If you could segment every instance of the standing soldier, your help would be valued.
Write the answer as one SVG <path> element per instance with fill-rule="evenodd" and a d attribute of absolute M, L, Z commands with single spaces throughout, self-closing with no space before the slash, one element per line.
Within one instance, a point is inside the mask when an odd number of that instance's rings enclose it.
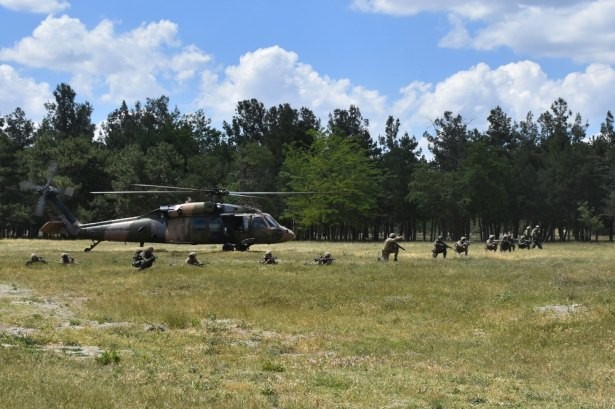
<path fill-rule="evenodd" d="M 462 236 L 459 241 L 457 241 L 454 245 L 454 249 L 458 255 L 464 253 L 462 254 L 468 255 L 468 248 L 471 243 L 465 236 Z"/>
<path fill-rule="evenodd" d="M 195 252 L 190 252 L 188 256 L 185 261 L 185 264 L 188 265 L 197 266 L 202 267 L 203 265 L 197 258 L 197 253 Z"/>
<path fill-rule="evenodd" d="M 536 225 L 533 230 L 532 228 L 531 234 L 532 244 L 532 248 L 539 247 L 539 249 L 542 249 L 542 233 L 541 229 L 539 225 Z"/>
<path fill-rule="evenodd" d="M 398 257 L 399 249 L 404 249 L 397 243 L 403 239 L 402 236 L 399 236 L 394 233 L 390 233 L 388 237 L 384 243 L 384 247 L 381 252 L 381 256 L 378 260 L 389 261 L 390 254 L 394 254 L 394 261 L 398 261 Z"/>
<path fill-rule="evenodd" d="M 438 254 L 442 253 L 443 254 L 443 258 L 446 258 L 447 254 L 447 248 L 451 248 L 452 250 L 452 247 L 445 243 L 442 235 L 440 235 L 434 242 L 434 247 L 432 251 L 432 258 L 436 258 Z"/>

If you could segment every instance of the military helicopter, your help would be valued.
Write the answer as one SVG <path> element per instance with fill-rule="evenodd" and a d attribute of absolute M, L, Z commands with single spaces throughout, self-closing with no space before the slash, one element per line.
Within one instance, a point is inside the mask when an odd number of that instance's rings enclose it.
<path fill-rule="evenodd" d="M 72 237 L 92 240 L 92 244 L 83 250 L 88 252 L 103 241 L 138 242 L 142 248 L 145 243 L 198 244 L 221 244 L 224 251 L 247 251 L 252 244 L 265 244 L 280 243 L 293 240 L 295 236 L 291 230 L 279 224 L 272 216 L 253 207 L 219 202 L 215 200 L 200 202 L 188 202 L 179 204 L 165 205 L 139 216 L 88 223 L 81 223 L 58 197 L 63 195 L 72 196 L 74 189 L 68 188 L 58 188 L 50 185 L 57 166 L 52 163 L 47 181 L 44 185 L 37 185 L 30 182 L 20 182 L 21 190 L 34 190 L 40 194 L 35 214 L 41 217 L 48 203 L 55 211 L 60 219 L 46 222 L 39 231 L 48 234 L 66 234 Z M 201 189 L 167 186 L 136 184 L 139 188 L 154 188 L 158 190 L 141 190 L 90 192 L 94 194 L 119 194 L 204 193 L 213 198 L 221 198 L 227 195 L 249 197 L 264 195 L 293 194 L 292 192 L 235 192 L 222 189 Z"/>

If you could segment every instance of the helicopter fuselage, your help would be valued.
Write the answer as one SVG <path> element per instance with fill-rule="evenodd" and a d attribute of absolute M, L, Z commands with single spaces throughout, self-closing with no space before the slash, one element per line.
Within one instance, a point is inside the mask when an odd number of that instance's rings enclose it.
<path fill-rule="evenodd" d="M 97 242 L 104 241 L 138 242 L 186 244 L 232 244 L 238 249 L 245 249 L 253 244 L 267 244 L 284 242 L 294 239 L 294 233 L 289 229 L 281 225 L 268 214 L 251 207 L 215 202 L 191 202 L 161 207 L 141 216 L 132 217 L 77 225 L 76 237 L 93 240 Z M 47 230 L 51 231 L 52 222 Z"/>

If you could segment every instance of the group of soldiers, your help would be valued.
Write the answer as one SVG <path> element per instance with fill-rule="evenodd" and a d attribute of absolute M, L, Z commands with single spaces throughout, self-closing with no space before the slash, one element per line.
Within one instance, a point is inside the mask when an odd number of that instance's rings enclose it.
<path fill-rule="evenodd" d="M 331 253 L 327 251 L 321 255 L 313 259 L 313 264 L 322 265 L 332 265 L 335 259 L 332 257 Z M 271 250 L 267 250 L 264 255 L 260 262 L 263 264 L 277 264 L 278 262 L 276 258 L 273 255 Z"/>
<path fill-rule="evenodd" d="M 436 258 L 438 254 L 442 254 L 445 259 L 447 254 L 447 249 L 453 249 L 458 254 L 468 255 L 468 248 L 471 243 L 465 236 L 461 237 L 452 247 L 445 243 L 442 236 L 439 236 L 434 243 L 434 247 L 432 251 L 433 258 Z M 527 249 L 536 248 L 542 249 L 542 230 L 538 224 L 533 228 L 527 227 L 517 241 L 518 247 Z M 514 251 L 516 246 L 514 236 L 512 232 L 505 232 L 498 241 L 492 233 L 485 242 L 485 251 L 496 251 L 499 247 L 501 251 Z"/>
<path fill-rule="evenodd" d="M 30 257 L 25 263 L 28 267 L 36 263 L 48 264 L 47 263 L 47 262 L 42 256 L 38 256 L 36 253 L 32 253 Z M 67 253 L 61 253 L 59 263 L 65 265 L 70 264 L 74 264 L 76 263 L 74 258 L 72 257 Z"/>
<path fill-rule="evenodd" d="M 463 235 L 452 247 L 446 243 L 441 234 L 434 242 L 434 246 L 432 250 L 432 257 L 436 259 L 439 254 L 446 258 L 448 249 L 454 250 L 457 255 L 468 255 L 468 251 L 471 241 Z M 384 246 L 377 261 L 388 262 L 393 254 L 393 261 L 398 261 L 399 250 L 406 250 L 399 243 L 404 237 L 391 232 L 384 242 Z M 518 240 L 518 247 L 528 249 L 537 247 L 542 249 L 542 230 L 538 224 L 533 229 L 528 225 Z M 496 251 L 499 245 L 501 251 L 515 251 L 515 242 L 512 232 L 503 233 L 501 240 L 496 240 L 495 235 L 491 234 L 485 243 L 485 251 Z M 156 260 L 153 247 L 148 247 L 144 249 L 137 249 L 132 258 L 132 266 L 141 270 L 151 267 Z M 331 265 L 335 260 L 328 251 L 313 260 L 313 264 L 324 265 Z M 205 264 L 198 260 L 196 252 L 190 252 L 183 264 L 201 267 Z M 266 264 L 275 264 L 279 263 L 271 250 L 267 250 L 259 263 Z M 33 253 L 25 264 L 29 266 L 35 263 L 48 263 L 44 258 Z M 67 253 L 62 253 L 59 262 L 63 264 L 72 264 L 76 263 L 74 258 Z"/>

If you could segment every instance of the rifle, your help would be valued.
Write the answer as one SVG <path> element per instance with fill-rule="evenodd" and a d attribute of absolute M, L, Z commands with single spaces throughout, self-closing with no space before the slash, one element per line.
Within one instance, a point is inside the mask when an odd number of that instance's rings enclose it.
<path fill-rule="evenodd" d="M 406 249 L 397 243 L 395 243 L 397 247 L 404 251 L 406 251 Z"/>

